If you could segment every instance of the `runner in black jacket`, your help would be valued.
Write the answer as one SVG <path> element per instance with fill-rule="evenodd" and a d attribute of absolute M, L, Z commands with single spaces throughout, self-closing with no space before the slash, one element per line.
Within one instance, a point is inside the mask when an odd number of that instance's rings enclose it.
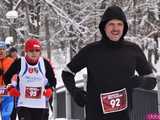
<path fill-rule="evenodd" d="M 117 6 L 110 6 L 105 12 L 99 25 L 100 31 L 102 35 L 102 40 L 88 45 L 79 51 L 79 52 L 71 61 L 62 72 L 62 77 L 65 85 L 71 94 L 76 103 L 81 107 L 86 106 L 86 120 L 129 120 L 128 111 L 132 104 L 132 89 L 137 87 L 141 87 L 145 89 L 153 89 L 156 84 L 156 80 L 153 75 L 152 70 L 149 63 L 148 63 L 144 54 L 138 45 L 130 42 L 124 41 L 124 36 L 127 32 L 128 28 L 127 21 L 125 15 L 121 9 Z M 87 91 L 84 91 L 76 87 L 74 77 L 76 73 L 86 67 L 88 75 L 87 86 Z M 135 71 L 138 71 L 139 76 L 135 76 Z"/>

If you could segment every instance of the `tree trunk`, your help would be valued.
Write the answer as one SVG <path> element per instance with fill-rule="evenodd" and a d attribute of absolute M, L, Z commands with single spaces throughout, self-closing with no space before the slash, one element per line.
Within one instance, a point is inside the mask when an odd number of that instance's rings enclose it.
<path fill-rule="evenodd" d="M 50 35 L 49 29 L 49 25 L 48 21 L 49 23 L 48 18 L 46 14 L 45 19 L 45 30 L 46 34 L 45 35 L 45 39 L 47 42 L 47 56 L 51 61 L 51 52 L 50 39 L 49 41 Z"/>

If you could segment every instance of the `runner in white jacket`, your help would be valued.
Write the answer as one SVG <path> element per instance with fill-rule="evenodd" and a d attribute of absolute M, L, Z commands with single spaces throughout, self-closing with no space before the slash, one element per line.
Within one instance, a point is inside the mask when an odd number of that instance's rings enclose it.
<path fill-rule="evenodd" d="M 9 87 L 8 92 L 12 95 L 19 93 L 20 94 L 17 103 L 17 107 L 19 120 L 48 120 L 48 118 L 46 118 L 46 111 L 48 111 L 48 101 L 53 92 L 53 88 L 55 88 L 56 82 L 55 75 L 51 65 L 49 61 L 41 57 L 41 45 L 39 40 L 37 39 L 31 39 L 33 38 L 26 40 L 25 45 L 25 51 L 26 53 L 25 57 L 22 57 L 14 62 L 10 69 L 9 69 L 5 75 L 6 80 L 5 82 Z M 18 91 L 13 85 L 9 86 L 8 84 L 12 83 L 11 82 L 11 77 L 15 74 L 17 74 L 19 78 L 18 85 Z"/>

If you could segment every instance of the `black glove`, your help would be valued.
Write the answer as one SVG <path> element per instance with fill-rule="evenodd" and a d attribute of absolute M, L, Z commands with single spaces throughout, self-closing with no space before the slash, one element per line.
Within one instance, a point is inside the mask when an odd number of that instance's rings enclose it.
<path fill-rule="evenodd" d="M 135 75 L 131 77 L 130 80 L 129 85 L 131 88 L 135 88 L 139 87 L 142 83 L 142 80 L 143 78 L 144 77 Z"/>
<path fill-rule="evenodd" d="M 71 93 L 72 95 L 74 100 L 80 107 L 84 107 L 86 105 L 87 101 L 87 92 L 84 92 L 86 91 L 79 89 L 81 88 L 77 88 Z"/>
<path fill-rule="evenodd" d="M 154 89 L 157 83 L 156 78 L 152 77 L 144 77 L 143 82 L 140 86 L 140 88 L 147 89 L 145 90 L 150 90 Z"/>
<path fill-rule="evenodd" d="M 140 87 L 141 88 L 149 90 L 155 89 L 153 88 L 156 86 L 157 82 L 156 83 L 156 78 L 152 77 L 146 77 L 138 76 L 135 76 L 131 77 L 131 83 L 130 84 L 132 88 Z"/>

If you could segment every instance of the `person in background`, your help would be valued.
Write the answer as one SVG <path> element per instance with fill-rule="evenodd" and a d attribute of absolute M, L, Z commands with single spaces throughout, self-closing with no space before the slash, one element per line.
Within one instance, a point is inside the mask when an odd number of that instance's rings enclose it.
<path fill-rule="evenodd" d="M 8 52 L 8 56 L 14 59 L 15 60 L 19 58 L 18 52 L 16 48 L 15 47 L 11 47 Z"/>
<path fill-rule="evenodd" d="M 9 68 L 13 62 L 14 60 L 11 58 L 6 56 L 6 49 L 7 49 L 6 45 L 4 41 L 0 41 L 0 87 L 1 89 L 5 88 L 4 79 L 4 75 L 5 73 Z M 5 94 L 1 96 L 0 97 L 0 102 L 1 108 L 0 106 L 1 112 L 2 120 L 10 120 L 10 116 L 12 112 L 14 104 L 14 100 L 12 96 L 7 96 L 9 95 Z"/>
<path fill-rule="evenodd" d="M 17 103 L 17 108 L 18 116 L 19 120 L 48 120 L 48 118 L 46 118 L 46 110 L 48 110 L 48 100 L 50 96 L 52 96 L 54 89 L 56 85 L 56 80 L 54 72 L 50 63 L 50 62 L 43 57 L 41 55 L 41 48 L 42 50 L 41 44 L 39 39 L 34 38 L 30 38 L 25 41 L 25 56 L 20 58 L 16 60 L 15 61 L 10 68 L 6 73 L 4 77 L 5 79 L 5 84 L 9 87 L 7 87 L 10 94 L 14 96 L 15 96 L 19 95 Z M 14 87 L 14 84 L 11 84 L 11 79 L 16 73 L 19 78 L 19 80 L 17 84 L 19 87 L 17 90 L 15 85 Z"/>
<path fill-rule="evenodd" d="M 109 6 L 103 15 L 100 23 L 99 28 L 102 36 L 102 40 L 87 45 L 79 51 L 65 67 L 62 73 L 62 78 L 65 86 L 68 90 L 75 101 L 79 106 L 84 107 L 85 105 L 86 113 L 86 120 L 129 120 L 129 112 L 132 107 L 132 92 L 133 88 L 140 87 L 144 89 L 148 89 L 150 90 L 154 88 L 156 84 L 156 79 L 154 76 L 152 69 L 140 47 L 136 44 L 131 42 L 125 41 L 124 38 L 128 30 L 128 26 L 125 14 L 120 7 L 113 5 L 114 6 Z M 76 87 L 75 80 L 74 78 L 77 72 L 84 68 L 87 68 L 87 91 Z M 138 75 L 134 75 L 137 70 Z"/>
<path fill-rule="evenodd" d="M 17 49 L 15 47 L 11 47 L 8 52 L 8 57 L 11 57 L 12 59 L 17 60 L 19 57 Z M 11 120 L 16 120 L 17 112 L 16 107 L 17 97 L 14 97 L 14 106 L 11 116 Z M 18 78 L 17 77 L 14 79 L 15 80 L 11 82 L 17 81 Z"/>

